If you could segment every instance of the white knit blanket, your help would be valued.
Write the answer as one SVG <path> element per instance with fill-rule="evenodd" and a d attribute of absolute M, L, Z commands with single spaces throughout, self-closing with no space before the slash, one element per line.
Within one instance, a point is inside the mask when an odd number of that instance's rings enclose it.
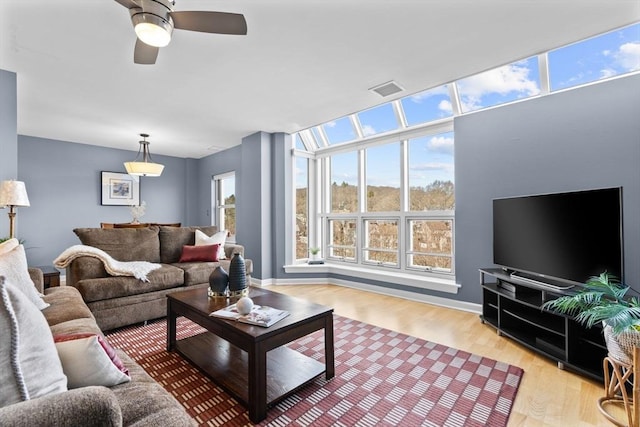
<path fill-rule="evenodd" d="M 63 251 L 54 261 L 54 265 L 59 268 L 65 268 L 75 259 L 79 257 L 86 256 L 97 258 L 103 262 L 106 271 L 113 276 L 132 276 L 144 282 L 148 282 L 147 275 L 152 271 L 161 267 L 161 265 L 156 263 L 152 263 L 145 261 L 136 261 L 124 262 L 115 260 L 108 254 L 100 249 L 91 246 L 83 245 L 74 245 Z"/>

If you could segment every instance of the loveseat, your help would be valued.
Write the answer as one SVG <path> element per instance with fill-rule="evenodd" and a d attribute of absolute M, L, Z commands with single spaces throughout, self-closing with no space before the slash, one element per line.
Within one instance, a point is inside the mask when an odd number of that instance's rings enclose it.
<path fill-rule="evenodd" d="M 98 248 L 102 250 L 118 261 L 144 261 L 160 264 L 160 268 L 152 271 L 147 275 L 148 283 L 132 277 L 108 275 L 101 260 L 87 256 L 76 258 L 66 268 L 66 284 L 78 289 L 102 331 L 166 316 L 166 295 L 186 287 L 208 287 L 210 273 L 219 265 L 228 272 L 231 259 L 236 252 L 244 257 L 244 247 L 239 244 L 223 243 L 225 258 L 214 262 L 210 261 L 180 262 L 181 258 L 186 250 L 194 247 L 196 243 L 196 229 L 208 236 L 212 236 L 218 231 L 216 226 L 191 227 L 149 226 L 144 228 L 116 228 L 112 229 L 92 228 L 80 228 L 74 229 L 82 244 Z M 247 281 L 249 285 L 252 268 L 251 260 L 245 259 Z"/>
<path fill-rule="evenodd" d="M 41 310 L 27 298 L 19 288 L 4 282 L 4 277 L 0 277 L 0 290 L 3 298 L 0 302 L 0 325 L 4 332 L 0 336 L 2 351 L 0 355 L 3 379 L 0 388 L 2 400 L 0 407 L 0 425 L 4 427 L 75 426 L 168 426 L 177 427 L 197 425 L 175 398 L 156 382 L 122 350 L 116 350 L 117 357 L 112 356 L 120 365 L 118 372 L 125 369 L 130 379 L 114 385 L 88 385 L 68 388 L 72 377 L 56 351 L 58 344 L 54 344 L 54 337 L 76 337 L 80 334 L 88 334 L 90 339 L 99 337 L 106 340 L 77 289 L 65 286 L 46 289 L 41 300 L 50 305 Z M 19 388 L 20 377 L 31 395 L 25 399 L 12 397 L 12 392 Z M 42 272 L 36 269 L 29 270 L 38 291 L 43 292 Z M 10 344 L 15 342 L 19 361 L 6 359 L 14 359 Z M 3 330 L 13 322 L 15 327 Z"/>

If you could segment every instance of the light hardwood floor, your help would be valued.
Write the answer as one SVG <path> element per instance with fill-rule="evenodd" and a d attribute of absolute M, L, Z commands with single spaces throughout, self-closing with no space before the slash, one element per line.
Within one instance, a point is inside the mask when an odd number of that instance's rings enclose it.
<path fill-rule="evenodd" d="M 540 356 L 507 338 L 498 336 L 495 329 L 481 323 L 478 315 L 471 313 L 334 285 L 271 285 L 268 289 L 333 307 L 336 314 L 365 322 L 518 366 L 525 371 L 510 418 L 509 426 L 611 426 L 599 412 L 596 405 L 597 398 L 603 395 L 603 386 L 599 383 L 568 371 L 558 369 L 556 363 Z"/>

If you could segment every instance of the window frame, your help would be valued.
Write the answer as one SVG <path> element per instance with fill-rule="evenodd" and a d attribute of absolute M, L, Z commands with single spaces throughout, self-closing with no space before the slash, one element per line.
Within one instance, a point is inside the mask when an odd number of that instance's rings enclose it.
<path fill-rule="evenodd" d="M 214 224 L 211 224 L 217 226 L 219 231 L 225 230 L 225 214 L 227 209 L 233 209 L 235 213 L 236 225 L 237 223 L 237 213 L 236 204 L 224 204 L 224 182 L 233 177 L 234 186 L 233 193 L 234 197 L 237 191 L 235 183 L 235 171 L 230 171 L 224 173 L 215 175 L 212 177 L 213 185 L 213 208 L 215 211 L 215 215 L 213 216 Z M 228 232 L 227 241 L 232 243 L 235 242 L 236 234 Z"/>
<path fill-rule="evenodd" d="M 440 279 L 452 280 L 455 276 L 455 258 L 454 241 L 455 235 L 452 231 L 451 271 L 440 271 L 435 269 L 419 268 L 408 266 L 407 252 L 411 250 L 408 246 L 410 242 L 408 226 L 408 219 L 433 220 L 452 220 L 452 230 L 455 230 L 455 210 L 433 211 L 410 211 L 408 201 L 409 142 L 413 139 L 453 132 L 453 116 L 386 135 L 376 135 L 354 143 L 345 143 L 306 154 L 310 159 L 310 163 L 321 172 L 317 177 L 317 185 L 310 183 L 309 198 L 316 197 L 319 202 L 317 213 L 312 215 L 317 219 L 319 233 L 317 242 L 327 262 L 348 266 L 361 267 L 383 271 L 403 273 Z M 400 143 L 401 205 L 399 211 L 387 212 L 367 212 L 364 203 L 366 183 L 366 148 L 387 143 Z M 332 213 L 331 208 L 331 158 L 333 154 L 343 154 L 349 152 L 356 152 L 358 181 L 358 208 L 356 212 L 348 212 Z M 365 220 L 373 220 L 393 219 L 398 221 L 398 265 L 381 264 L 365 260 Z M 343 248 L 331 243 L 331 223 L 335 220 L 353 220 L 356 226 L 355 255 L 353 259 L 336 256 L 332 254 L 334 248 Z"/>

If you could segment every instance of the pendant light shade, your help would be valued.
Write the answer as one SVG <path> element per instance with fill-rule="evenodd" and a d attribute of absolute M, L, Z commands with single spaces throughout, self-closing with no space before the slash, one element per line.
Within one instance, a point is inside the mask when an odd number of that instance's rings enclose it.
<path fill-rule="evenodd" d="M 140 145 L 139 152 L 134 161 L 123 163 L 128 174 L 132 175 L 154 177 L 160 176 L 165 166 L 163 165 L 152 161 L 149 149 L 149 142 L 145 140 L 150 135 L 143 133 L 139 134 L 144 140 L 139 141 Z M 138 160 L 142 151 L 142 161 Z"/>

